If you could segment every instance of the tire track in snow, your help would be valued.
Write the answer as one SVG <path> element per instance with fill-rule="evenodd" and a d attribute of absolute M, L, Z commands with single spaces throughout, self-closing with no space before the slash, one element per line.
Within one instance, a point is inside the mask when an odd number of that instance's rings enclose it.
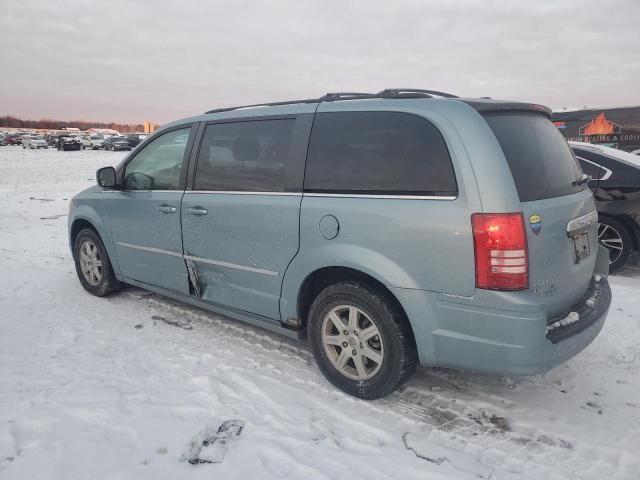
<path fill-rule="evenodd" d="M 315 371 L 311 375 L 309 369 L 315 369 L 315 363 L 309 351 L 296 345 L 296 341 L 230 319 L 147 292 L 131 289 L 111 297 L 110 301 L 145 301 L 150 312 L 184 322 L 185 318 L 197 330 L 204 327 L 215 333 L 213 339 L 242 345 L 255 360 L 246 368 L 257 370 L 271 380 L 297 386 L 306 392 L 319 392 L 347 405 L 357 403 L 358 411 L 379 417 L 396 417 L 413 422 L 417 427 L 409 433 L 449 448 L 467 453 L 489 468 L 499 468 L 515 474 L 534 475 L 534 478 L 599 478 L 620 479 L 635 478 L 640 468 L 640 461 L 628 454 L 601 445 L 593 446 L 583 439 L 565 438 L 522 422 L 512 423 L 505 409 L 489 403 L 454 383 L 448 383 L 450 390 L 433 391 L 421 380 L 413 382 L 386 398 L 371 402 L 362 401 L 346 396 L 337 397 L 335 389 Z M 359 421 L 336 408 L 331 413 L 352 422 Z M 273 363 L 273 355 L 280 357 L 281 362 Z M 180 330 L 181 337 L 194 332 Z M 369 428 L 365 422 L 361 422 L 364 429 Z"/>

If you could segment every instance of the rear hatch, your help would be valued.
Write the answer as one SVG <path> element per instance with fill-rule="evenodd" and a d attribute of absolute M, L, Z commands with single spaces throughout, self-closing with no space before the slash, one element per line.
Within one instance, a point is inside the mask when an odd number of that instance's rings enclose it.
<path fill-rule="evenodd" d="M 529 287 L 547 306 L 550 317 L 566 311 L 579 301 L 587 289 L 594 271 L 597 252 L 597 230 L 594 198 L 586 183 L 579 183 L 583 173 L 566 141 L 544 112 L 521 110 L 481 112 L 500 144 L 510 167 L 520 199 L 526 229 L 529 255 Z"/>

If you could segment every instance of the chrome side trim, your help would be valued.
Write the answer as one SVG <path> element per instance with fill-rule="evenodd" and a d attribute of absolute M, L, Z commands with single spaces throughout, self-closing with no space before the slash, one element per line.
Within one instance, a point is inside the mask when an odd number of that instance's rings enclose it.
<path fill-rule="evenodd" d="M 127 242 L 116 242 L 117 245 L 134 249 L 144 251 L 172 256 L 192 261 L 230 268 L 240 270 L 274 276 L 278 276 L 278 272 L 271 271 L 271 270 L 255 268 L 236 264 L 188 255 L 153 247 L 149 247 L 126 243 Z"/>
<path fill-rule="evenodd" d="M 174 192 L 179 193 L 184 193 L 184 190 L 131 190 L 111 189 L 103 189 L 100 193 L 170 193 Z"/>
<path fill-rule="evenodd" d="M 183 255 L 183 258 L 197 262 L 230 268 L 240 270 L 263 274 L 273 276 L 277 276 L 278 272 L 250 267 L 226 262 L 214 260 L 188 255 Z"/>
<path fill-rule="evenodd" d="M 121 242 L 116 242 L 116 244 L 122 246 L 134 249 L 145 251 L 162 254 L 181 258 L 184 256 L 180 253 L 157 248 L 153 247 L 148 247 Z"/>
<path fill-rule="evenodd" d="M 571 220 L 567 225 L 567 231 L 568 233 L 585 228 L 598 223 L 598 214 L 596 209 L 586 214 Z"/>
<path fill-rule="evenodd" d="M 294 196 L 301 197 L 303 193 L 299 192 L 279 192 L 247 191 L 214 191 L 192 190 L 187 190 L 184 194 L 218 194 L 241 195 L 258 195 L 281 196 Z"/>
<path fill-rule="evenodd" d="M 608 180 L 611 176 L 613 172 L 609 169 L 600 164 L 584 158 L 584 157 L 577 156 L 575 157 L 583 161 L 591 164 L 597 167 L 602 169 L 605 173 L 602 177 L 598 179 L 593 179 L 595 180 L 599 180 L 603 181 Z"/>
<path fill-rule="evenodd" d="M 457 196 L 432 196 L 410 195 L 384 195 L 362 194 L 348 194 L 326 193 L 308 193 L 304 192 L 304 197 L 323 197 L 346 198 L 357 198 L 380 199 L 393 199 L 416 200 L 440 200 L 451 201 L 457 199 Z"/>

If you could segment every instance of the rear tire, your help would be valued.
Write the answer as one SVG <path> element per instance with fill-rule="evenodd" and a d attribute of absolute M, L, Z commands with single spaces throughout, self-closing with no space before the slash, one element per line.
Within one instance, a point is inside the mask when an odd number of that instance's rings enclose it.
<path fill-rule="evenodd" d="M 99 236 L 94 230 L 86 228 L 80 231 L 74 242 L 74 260 L 77 274 L 80 281 L 85 290 L 93 295 L 101 297 L 105 296 L 117 290 L 122 286 L 116 278 L 106 250 Z"/>
<path fill-rule="evenodd" d="M 312 352 L 320 370 L 333 385 L 349 394 L 362 399 L 376 399 L 387 395 L 404 383 L 414 371 L 418 358 L 415 342 L 409 325 L 403 314 L 385 293 L 366 283 L 353 281 L 348 281 L 329 286 L 319 293 L 310 307 L 307 330 Z"/>
<path fill-rule="evenodd" d="M 609 250 L 610 256 L 610 262 L 609 269 L 612 274 L 624 267 L 632 250 L 633 244 L 631 234 L 625 225 L 617 219 L 609 217 L 601 217 L 598 229 L 598 240 L 600 244 Z"/>

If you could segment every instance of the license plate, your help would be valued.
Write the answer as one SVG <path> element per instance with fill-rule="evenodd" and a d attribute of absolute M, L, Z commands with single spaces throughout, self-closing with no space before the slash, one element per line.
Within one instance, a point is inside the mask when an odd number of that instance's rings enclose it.
<path fill-rule="evenodd" d="M 577 264 L 589 257 L 590 253 L 589 241 L 589 237 L 588 233 L 583 233 L 572 237 L 574 246 L 575 256 L 575 263 Z"/>

